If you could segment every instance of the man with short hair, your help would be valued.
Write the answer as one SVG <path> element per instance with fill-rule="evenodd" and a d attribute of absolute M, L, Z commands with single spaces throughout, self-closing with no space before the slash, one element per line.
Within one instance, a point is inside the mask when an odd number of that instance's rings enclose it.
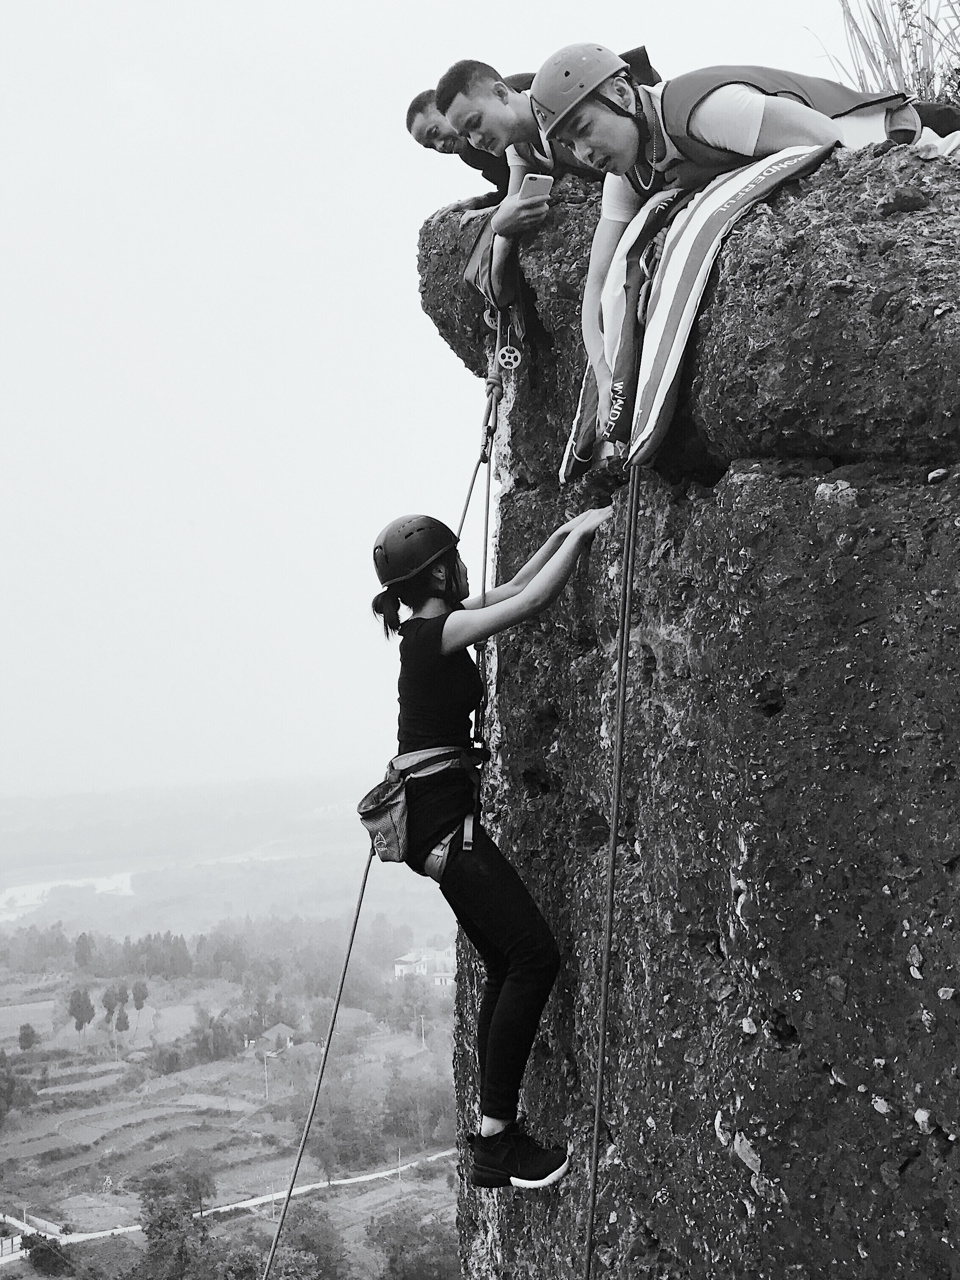
<path fill-rule="evenodd" d="M 494 186 L 495 191 L 459 202 L 451 207 L 462 209 L 481 209 L 491 207 L 499 203 L 507 193 L 509 181 L 509 168 L 506 158 L 478 150 L 459 134 L 437 109 L 435 90 L 426 90 L 415 96 L 407 109 L 406 122 L 407 131 L 418 145 L 442 154 L 456 154 L 464 164 L 480 172 L 484 179 Z M 518 77 L 526 82 L 524 87 L 529 87 L 532 75 Z"/>
<path fill-rule="evenodd" d="M 491 65 L 475 60 L 461 60 L 453 65 L 438 82 L 435 101 L 436 108 L 458 135 L 473 147 L 496 157 L 505 157 L 510 169 L 508 192 L 493 218 L 493 228 L 500 236 L 513 236 L 540 226 L 549 208 L 546 196 L 519 201 L 518 194 L 523 178 L 528 171 L 559 177 L 568 172 L 597 181 L 603 176 L 594 169 L 583 164 L 565 147 L 552 145 L 542 135 L 527 92 L 516 88 Z"/>
<path fill-rule="evenodd" d="M 580 163 L 569 149 L 549 143 L 541 133 L 527 91 L 516 89 L 490 65 L 476 60 L 462 60 L 454 64 L 439 81 L 436 92 L 436 107 L 453 129 L 473 147 L 497 157 L 505 157 L 509 167 L 509 181 L 506 195 L 490 220 L 495 236 L 491 258 L 490 280 L 494 298 L 499 294 L 514 237 L 539 228 L 546 216 L 550 205 L 546 194 L 521 199 L 519 194 L 524 176 L 529 172 L 559 177 L 569 172 L 598 182 L 603 176 L 593 168 Z"/>

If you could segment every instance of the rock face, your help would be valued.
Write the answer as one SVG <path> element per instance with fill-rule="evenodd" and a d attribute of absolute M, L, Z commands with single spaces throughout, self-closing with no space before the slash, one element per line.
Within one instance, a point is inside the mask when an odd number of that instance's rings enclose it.
<path fill-rule="evenodd" d="M 960 166 L 899 150 L 842 157 L 746 220 L 727 241 L 697 325 L 678 427 L 659 468 L 643 478 L 630 660 L 626 759 L 594 1275 L 707 1278 L 952 1277 L 959 1273 L 960 1143 L 958 880 L 960 873 L 960 461 L 957 297 Z M 522 258 L 543 327 L 533 358 L 508 389 L 500 444 L 499 576 L 508 576 L 564 515 L 611 489 L 618 510 L 562 601 L 537 621 L 499 637 L 493 703 L 495 760 L 486 787 L 488 816 L 554 928 L 565 961 L 528 1070 L 524 1100 L 532 1131 L 570 1143 L 573 1173 L 553 1191 L 534 1193 L 460 1190 L 463 1273 L 472 1279 L 582 1276 L 601 965 L 619 576 L 625 521 L 619 476 L 590 477 L 563 491 L 555 477 L 582 367 L 577 311 L 596 199 L 575 189 Z M 486 368 L 479 308 L 459 280 L 464 233 L 454 219 L 427 226 L 420 245 L 425 307 L 474 372 Z M 475 1124 L 476 1086 L 471 1040 L 477 972 L 462 948 L 456 1071 L 465 1127 Z"/>

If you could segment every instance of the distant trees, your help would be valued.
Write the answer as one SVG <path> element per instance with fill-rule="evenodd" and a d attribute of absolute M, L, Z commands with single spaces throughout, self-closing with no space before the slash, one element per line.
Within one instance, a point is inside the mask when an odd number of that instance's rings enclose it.
<path fill-rule="evenodd" d="M 134 981 L 132 989 L 132 995 L 137 1016 L 137 1030 L 139 1026 L 139 1016 L 145 1004 L 149 993 L 146 983 L 141 980 Z"/>
<path fill-rule="evenodd" d="M 314 1041 L 319 1044 L 324 1044 L 328 1035 L 334 1004 L 333 997 L 322 997 L 315 1001 L 310 1011 L 311 1034 Z"/>
<path fill-rule="evenodd" d="M 378 913 L 365 927 L 361 926 L 359 941 L 364 953 L 372 964 L 378 968 L 392 970 L 393 962 L 412 948 L 414 941 L 413 931 L 408 924 L 396 924 L 383 913 Z"/>
<path fill-rule="evenodd" d="M 27 1254 L 32 1269 L 42 1275 L 49 1276 L 74 1276 L 74 1270 L 71 1260 L 58 1241 L 39 1234 L 31 1234 L 23 1236 L 22 1247 Z"/>
<path fill-rule="evenodd" d="M 64 933 L 62 923 L 58 922 L 51 926 L 40 928 L 35 925 L 13 931 L 4 940 L 4 963 L 12 970 L 24 973 L 59 972 L 68 969 L 75 947 Z"/>
<path fill-rule="evenodd" d="M 29 1106 L 35 1096 L 33 1091 L 27 1082 L 15 1074 L 4 1050 L 0 1049 L 0 1126 L 1 1128 L 8 1112 L 15 1107 L 22 1110 Z"/>
<path fill-rule="evenodd" d="M 163 934 L 149 934 L 132 944 L 127 938 L 123 945 L 123 967 L 125 972 L 140 972 L 148 976 L 160 976 L 173 979 L 189 976 L 194 965 L 184 935 L 173 935 L 168 931 Z"/>
<path fill-rule="evenodd" d="M 75 965 L 78 970 L 88 970 L 91 966 L 93 958 L 93 947 L 91 942 L 86 933 L 81 933 L 76 940 L 74 952 L 74 961 Z"/>
<path fill-rule="evenodd" d="M 226 1010 L 215 1016 L 202 1005 L 198 1004 L 195 1008 L 195 1021 L 189 1036 L 188 1051 L 197 1062 L 208 1062 L 233 1057 L 244 1048 L 244 1037 L 242 1032 L 226 1015 Z"/>
<path fill-rule="evenodd" d="M 265 1262 L 265 1251 L 250 1243 L 229 1243 L 209 1237 L 201 1207 L 215 1194 L 215 1185 L 202 1155 L 190 1152 L 180 1160 L 159 1165 L 142 1178 L 139 1189 L 141 1204 L 140 1220 L 147 1242 L 146 1257 L 134 1273 L 136 1280 L 260 1280 Z M 282 1246 L 277 1251 L 271 1273 L 274 1280 L 350 1280 L 345 1244 L 322 1207 L 296 1203 L 290 1207 Z"/>
<path fill-rule="evenodd" d="M 108 1023 L 112 1023 L 115 1011 L 119 1003 L 119 996 L 117 990 L 111 986 L 105 989 L 101 996 L 101 1003 L 106 1012 Z"/>
<path fill-rule="evenodd" d="M 252 1005 L 254 996 L 262 991 L 275 1007 L 263 1015 L 268 1021 L 292 1021 L 289 1013 L 277 1012 L 277 1001 L 291 1004 L 335 993 L 348 927 L 348 920 L 325 920 L 320 929 L 313 919 L 271 920 L 232 921 L 189 940 L 170 931 L 117 940 L 85 931 L 70 940 L 60 923 L 41 929 L 34 925 L 4 932 L 0 952 L 4 964 L 19 972 L 62 972 L 72 966 L 85 975 L 111 983 L 118 995 L 118 1005 L 125 1003 L 119 981 L 133 975 L 148 979 L 222 979 L 244 986 Z M 408 925 L 394 923 L 381 913 L 360 925 L 347 1002 L 376 1012 L 372 1003 L 395 958 L 411 947 L 414 938 Z"/>
<path fill-rule="evenodd" d="M 164 1076 L 199 1064 L 232 1057 L 244 1049 L 244 1037 L 240 1026 L 229 1017 L 226 1009 L 215 1016 L 199 1003 L 195 1008 L 195 1021 L 189 1032 L 174 1044 L 165 1043 L 155 1044 L 150 1052 L 149 1061 L 153 1069 Z M 128 1025 L 125 1008 L 121 1008 L 117 1016 L 116 1030 L 126 1030 Z"/>
<path fill-rule="evenodd" d="M 419 1066 L 409 1060 L 388 1059 L 386 1064 L 389 1080 L 383 1099 L 383 1118 L 385 1131 L 395 1140 L 410 1143 L 422 1148 L 433 1142 L 451 1142 L 455 1133 L 455 1119 L 453 1094 L 449 1081 L 441 1078 L 432 1064 Z"/>
<path fill-rule="evenodd" d="M 382 1012 L 383 1020 L 394 1030 L 400 1032 L 409 1032 L 415 1035 L 421 1031 L 418 1015 L 421 1010 L 425 1012 L 430 1001 L 432 989 L 423 976 L 410 974 L 399 980 L 395 980 L 385 993 L 386 1005 Z"/>
<path fill-rule="evenodd" d="M 216 1185 L 214 1177 L 206 1158 L 197 1150 L 189 1150 L 179 1157 L 156 1166 L 141 1177 L 138 1190 L 142 1200 L 170 1197 L 187 1205 L 191 1210 L 203 1214 L 205 1198 L 208 1204 L 216 1194 Z"/>
<path fill-rule="evenodd" d="M 147 1242 L 147 1256 L 142 1271 L 144 1280 L 187 1280 L 193 1276 L 198 1280 L 210 1273 L 204 1266 L 203 1254 L 207 1235 L 205 1219 L 194 1216 L 200 1189 L 186 1177 L 180 1167 L 170 1164 L 155 1168 L 141 1180 L 140 1191 L 141 1206 L 140 1223 Z"/>
<path fill-rule="evenodd" d="M 20 1050 L 25 1051 L 29 1050 L 37 1044 L 39 1040 L 38 1034 L 33 1026 L 29 1023 L 20 1024 L 18 1041 Z"/>
<path fill-rule="evenodd" d="M 194 955 L 195 973 L 204 978 L 223 978 L 232 982 L 241 983 L 249 963 L 247 944 L 243 938 L 221 927 L 212 935 L 201 935 L 196 939 Z"/>
<path fill-rule="evenodd" d="M 452 1224 L 445 1223 L 435 1214 L 424 1215 L 411 1210 L 410 1204 L 400 1204 L 385 1212 L 368 1225 L 366 1234 L 369 1243 L 384 1255 L 384 1265 L 377 1280 L 459 1280 L 460 1272 L 456 1235 Z"/>
<path fill-rule="evenodd" d="M 345 1242 L 323 1205 L 300 1202 L 295 1202 L 290 1205 L 284 1226 L 283 1239 L 288 1248 L 304 1256 L 310 1267 L 304 1274 L 311 1280 L 350 1280 L 351 1273 Z"/>
<path fill-rule="evenodd" d="M 147 1242 L 147 1254 L 144 1263 L 134 1273 L 138 1280 L 217 1280 L 228 1275 L 234 1280 L 249 1280 L 249 1268 L 220 1269 L 221 1251 L 213 1240 L 209 1242 L 203 1209 L 216 1193 L 214 1178 L 203 1156 L 196 1152 L 188 1152 L 178 1159 L 157 1165 L 142 1177 L 138 1188 L 141 1204 L 140 1222 Z"/>
<path fill-rule="evenodd" d="M 235 1245 L 227 1247 L 219 1260 L 219 1268 L 215 1273 L 218 1280 L 261 1280 L 265 1264 L 263 1255 L 254 1245 Z M 274 1270 L 277 1275 L 277 1280 L 287 1280 L 275 1265 Z"/>
<path fill-rule="evenodd" d="M 104 990 L 101 996 L 101 1001 L 106 1013 L 106 1020 L 108 1027 L 112 1028 L 115 1055 L 119 1054 L 118 1039 L 119 1033 L 129 1029 L 129 1020 L 126 1010 L 126 1001 L 130 998 L 125 984 L 120 984 L 119 988 L 111 986 Z"/>
<path fill-rule="evenodd" d="M 385 1152 L 382 1113 L 378 1098 L 370 1094 L 365 1097 L 358 1096 L 358 1091 L 354 1090 L 350 1099 L 333 1108 L 329 1122 L 329 1132 L 337 1154 L 338 1161 L 343 1167 L 358 1170 L 368 1168 L 384 1159 Z"/>
<path fill-rule="evenodd" d="M 155 1046 L 151 1052 L 149 1060 L 153 1069 L 162 1075 L 168 1075 L 180 1071 L 184 1065 L 182 1053 L 179 1049 L 172 1045 L 161 1044 Z"/>
<path fill-rule="evenodd" d="M 383 1110 L 379 1095 L 363 1084 L 351 1083 L 341 1077 L 329 1076 L 325 1081 L 308 1139 L 308 1149 L 321 1167 L 329 1174 L 340 1169 L 357 1170 L 366 1169 L 384 1160 L 391 1148 L 385 1138 Z M 303 1105 L 298 1108 L 300 1114 L 307 1108 Z"/>
<path fill-rule="evenodd" d="M 283 1022 L 293 1027 L 297 1026 L 302 1016 L 301 1008 L 297 1003 L 287 1000 L 282 991 L 278 989 L 271 993 L 265 984 L 261 983 L 254 988 L 246 981 L 244 987 L 244 999 L 252 1007 L 255 1029 L 253 1035 L 257 1036 L 264 1030 L 279 1022 Z"/>
<path fill-rule="evenodd" d="M 68 1015 L 73 1018 L 77 1032 L 81 1035 L 86 1025 L 92 1021 L 95 1014 L 95 1010 L 90 997 L 89 992 L 86 988 L 75 988 L 71 994 L 68 1006 Z"/>

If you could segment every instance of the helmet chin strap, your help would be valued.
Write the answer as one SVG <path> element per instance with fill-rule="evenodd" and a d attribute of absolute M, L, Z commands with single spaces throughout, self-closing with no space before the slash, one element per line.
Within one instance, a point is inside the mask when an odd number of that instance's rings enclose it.
<path fill-rule="evenodd" d="M 642 118 L 642 112 L 639 111 L 639 102 L 637 99 L 637 107 L 632 111 L 624 107 L 619 103 L 601 94 L 595 93 L 594 98 L 615 113 L 623 117 L 631 119 L 639 123 Z"/>
<path fill-rule="evenodd" d="M 645 195 L 652 189 L 656 173 L 655 164 L 649 162 L 650 174 L 648 181 L 644 182 L 640 176 L 639 171 L 641 158 L 645 156 L 645 150 L 650 134 L 640 100 L 636 85 L 632 83 L 635 105 L 634 110 L 629 110 L 619 103 L 599 93 L 593 95 L 596 100 L 616 114 L 633 121 L 637 127 L 639 138 L 638 157 L 627 180 L 640 195 Z M 654 162 L 656 159 L 656 146 L 654 142 Z"/>
<path fill-rule="evenodd" d="M 620 103 L 598 92 L 594 93 L 593 98 L 614 113 L 624 118 L 632 120 L 636 124 L 639 136 L 640 153 L 642 156 L 646 143 L 649 138 L 649 134 L 636 85 L 631 85 L 634 95 L 635 107 L 631 110 L 625 107 Z"/>

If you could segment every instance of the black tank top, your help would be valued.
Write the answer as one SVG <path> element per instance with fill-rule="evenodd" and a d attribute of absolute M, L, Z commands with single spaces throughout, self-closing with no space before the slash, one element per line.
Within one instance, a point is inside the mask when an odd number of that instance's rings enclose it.
<path fill-rule="evenodd" d="M 398 749 L 400 754 L 440 746 L 458 746 L 468 750 L 471 744 L 471 716 L 481 702 L 483 690 L 478 668 L 466 649 L 444 656 L 441 651 L 442 630 L 447 614 L 434 618 L 412 618 L 401 624 L 399 695 Z M 407 784 L 408 828 L 408 864 L 422 874 L 424 861 L 430 850 L 472 810 L 474 799 L 473 786 L 467 773 L 453 769 L 425 779 L 413 779 Z"/>

